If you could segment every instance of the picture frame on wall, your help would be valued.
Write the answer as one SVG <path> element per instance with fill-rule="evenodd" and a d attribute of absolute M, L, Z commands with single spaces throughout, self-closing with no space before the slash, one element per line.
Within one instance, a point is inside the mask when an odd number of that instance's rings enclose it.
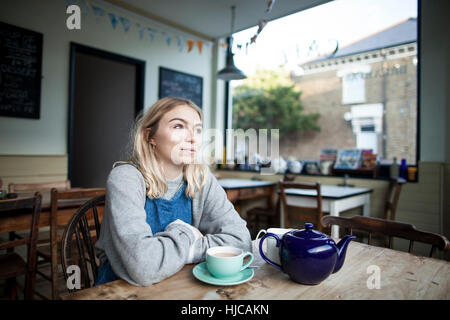
<path fill-rule="evenodd" d="M 203 78 L 199 76 L 178 71 L 163 67 L 159 67 L 159 99 L 166 97 L 176 97 L 188 99 L 194 102 L 198 107 L 203 108 Z"/>
<path fill-rule="evenodd" d="M 2 67 L 0 71 L 0 116 L 39 119 L 40 115 L 41 83 L 42 73 L 42 60 L 43 34 L 6 23 L 0 22 L 0 59 Z"/>

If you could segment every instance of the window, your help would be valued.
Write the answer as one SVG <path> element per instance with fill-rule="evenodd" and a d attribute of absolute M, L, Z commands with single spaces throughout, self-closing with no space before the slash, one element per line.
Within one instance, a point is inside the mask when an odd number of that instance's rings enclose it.
<path fill-rule="evenodd" d="M 402 0 L 394 3 L 388 0 L 368 0 L 363 3 L 358 0 L 338 0 L 270 22 L 265 28 L 274 28 L 266 35 L 262 31 L 255 44 L 248 46 L 248 50 L 235 50 L 235 64 L 248 75 L 248 79 L 230 82 L 234 105 L 230 109 L 232 121 L 227 126 L 234 129 L 265 129 L 279 128 L 279 154 L 284 160 L 319 161 L 327 150 L 358 149 L 370 150 L 381 163 L 389 163 L 393 158 L 406 159 L 409 165 L 417 165 L 417 62 L 417 0 Z M 245 41 L 254 34 L 254 30 L 245 30 L 234 35 L 235 45 L 246 48 Z M 240 158 L 252 158 L 247 143 L 239 146 Z M 307 35 L 300 33 L 294 37 L 282 35 L 289 34 L 290 30 L 309 30 Z M 276 50 L 285 58 L 277 60 Z"/>

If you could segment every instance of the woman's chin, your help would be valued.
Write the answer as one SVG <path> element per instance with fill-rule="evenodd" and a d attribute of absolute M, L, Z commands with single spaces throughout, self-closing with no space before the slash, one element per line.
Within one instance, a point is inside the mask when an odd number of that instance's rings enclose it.
<path fill-rule="evenodd" d="M 199 163 L 198 162 L 195 155 L 185 155 L 181 157 L 180 156 L 178 163 L 180 163 L 184 165 L 188 165 L 193 164 Z"/>

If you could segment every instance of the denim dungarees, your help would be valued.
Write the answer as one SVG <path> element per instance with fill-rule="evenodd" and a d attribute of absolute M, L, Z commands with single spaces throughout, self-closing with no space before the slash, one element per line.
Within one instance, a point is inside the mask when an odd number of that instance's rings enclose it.
<path fill-rule="evenodd" d="M 183 186 L 178 190 L 171 200 L 169 200 L 162 198 L 151 199 L 147 197 L 145 205 L 146 217 L 146 222 L 150 225 L 153 234 L 164 231 L 167 226 L 172 222 L 179 219 L 191 225 L 192 223 L 192 199 L 185 195 L 187 184 L 185 181 Z M 114 281 L 119 279 L 114 272 L 109 262 L 101 264 L 97 279 L 94 284 L 94 286 L 100 285 L 109 282 Z"/>

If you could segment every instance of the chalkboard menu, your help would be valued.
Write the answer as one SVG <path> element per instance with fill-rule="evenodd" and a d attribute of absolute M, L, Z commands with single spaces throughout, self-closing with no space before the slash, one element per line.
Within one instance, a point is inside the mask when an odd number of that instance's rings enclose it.
<path fill-rule="evenodd" d="M 0 22 L 0 116 L 21 117 L 39 119 L 40 115 L 41 72 L 43 34 Z"/>
<path fill-rule="evenodd" d="M 202 77 L 197 76 L 172 70 L 166 68 L 160 67 L 159 72 L 159 98 L 170 97 L 174 97 L 185 98 L 189 99 L 194 102 L 197 106 L 202 107 L 202 103 L 203 81 Z"/>

